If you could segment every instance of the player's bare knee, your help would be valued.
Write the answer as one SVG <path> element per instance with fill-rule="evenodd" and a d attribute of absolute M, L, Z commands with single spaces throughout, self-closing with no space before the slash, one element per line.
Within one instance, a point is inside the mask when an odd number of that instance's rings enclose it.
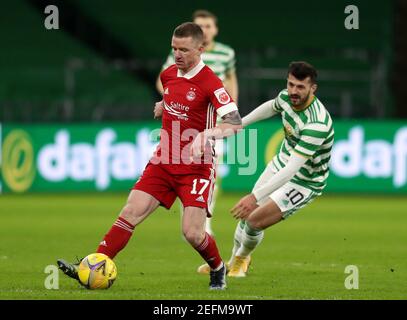
<path fill-rule="evenodd" d="M 186 240 L 194 247 L 196 247 L 200 245 L 204 239 L 204 234 L 203 232 L 199 232 L 195 230 L 183 230 L 183 233 Z"/>
<path fill-rule="evenodd" d="M 120 214 L 120 216 L 126 220 L 134 225 L 136 225 L 141 221 L 142 221 L 145 215 L 144 210 L 141 210 L 135 207 L 134 205 L 130 204 L 126 204 L 123 208 Z"/>

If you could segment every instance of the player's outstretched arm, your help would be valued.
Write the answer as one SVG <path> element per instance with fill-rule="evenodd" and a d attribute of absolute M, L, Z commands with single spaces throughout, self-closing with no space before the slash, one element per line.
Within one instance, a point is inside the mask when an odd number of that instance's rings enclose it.
<path fill-rule="evenodd" d="M 265 185 L 257 189 L 253 194 L 257 200 L 259 200 L 269 195 L 277 189 L 293 178 L 296 173 L 298 172 L 308 159 L 307 157 L 301 155 L 296 152 L 293 152 L 290 157 L 285 167 L 283 168 L 274 175 L 272 177 Z"/>
<path fill-rule="evenodd" d="M 271 117 L 278 113 L 278 112 L 274 110 L 273 106 L 275 102 L 275 99 L 273 99 L 266 102 L 265 102 L 256 108 L 243 118 L 242 121 L 243 127 L 245 127 L 251 124 Z"/>
<path fill-rule="evenodd" d="M 222 116 L 222 122 L 213 128 L 204 130 L 204 135 L 208 138 L 212 138 L 219 139 L 231 136 L 239 131 L 243 129 L 241 116 L 237 110 L 234 110 Z"/>
<path fill-rule="evenodd" d="M 207 129 L 197 135 L 194 140 L 191 146 L 191 157 L 198 157 L 203 154 L 206 143 L 209 138 L 219 139 L 231 136 L 235 134 L 242 129 L 242 121 L 239 113 L 236 109 L 222 116 L 222 122 L 215 127 L 210 129 Z"/>

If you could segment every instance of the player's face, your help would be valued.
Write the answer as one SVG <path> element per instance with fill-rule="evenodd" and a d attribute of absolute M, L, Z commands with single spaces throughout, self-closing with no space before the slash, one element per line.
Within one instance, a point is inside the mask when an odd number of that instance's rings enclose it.
<path fill-rule="evenodd" d="M 171 42 L 174 57 L 177 68 L 185 73 L 192 69 L 200 60 L 201 53 L 203 52 L 203 45 L 194 40 L 192 37 L 187 37 L 183 38 L 173 37 Z"/>
<path fill-rule="evenodd" d="M 218 33 L 218 29 L 213 19 L 209 17 L 199 17 L 195 18 L 194 23 L 198 24 L 201 28 L 203 30 L 204 36 L 204 45 L 206 46 L 211 43 L 212 43 L 214 39 Z"/>
<path fill-rule="evenodd" d="M 289 97 L 291 102 L 293 106 L 301 106 L 307 102 L 311 94 L 315 92 L 317 85 L 312 83 L 309 76 L 303 80 L 299 80 L 289 73 L 287 81 L 287 88 Z"/>

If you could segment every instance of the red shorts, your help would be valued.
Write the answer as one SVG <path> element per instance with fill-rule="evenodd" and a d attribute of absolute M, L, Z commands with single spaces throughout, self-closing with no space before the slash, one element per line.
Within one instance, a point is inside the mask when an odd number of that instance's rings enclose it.
<path fill-rule="evenodd" d="M 209 209 L 212 198 L 213 191 L 215 183 L 215 169 L 208 166 L 202 167 L 198 170 L 190 170 L 186 173 L 177 166 L 177 170 L 172 170 L 171 165 L 165 165 L 148 163 L 144 171 L 139 179 L 135 184 L 133 189 L 143 191 L 151 195 L 159 201 L 161 205 L 169 210 L 178 195 L 184 207 L 191 206 L 205 208 L 209 218 L 212 214 Z"/>

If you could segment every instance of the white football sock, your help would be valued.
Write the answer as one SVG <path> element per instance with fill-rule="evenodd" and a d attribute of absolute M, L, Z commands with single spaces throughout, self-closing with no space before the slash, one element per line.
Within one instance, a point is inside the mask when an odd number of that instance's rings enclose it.
<path fill-rule="evenodd" d="M 246 221 L 246 223 L 244 229 L 241 235 L 241 245 L 240 247 L 237 251 L 235 255 L 237 256 L 244 257 L 250 256 L 257 246 L 260 244 L 264 237 L 264 231 L 251 228 L 248 224 Z"/>
<path fill-rule="evenodd" d="M 232 251 L 232 255 L 230 259 L 230 261 L 232 261 L 236 254 L 238 250 L 241 246 L 242 238 L 242 234 L 244 230 L 245 225 L 245 221 L 244 220 L 240 220 L 237 225 L 235 230 L 234 237 L 234 243 Z"/>

